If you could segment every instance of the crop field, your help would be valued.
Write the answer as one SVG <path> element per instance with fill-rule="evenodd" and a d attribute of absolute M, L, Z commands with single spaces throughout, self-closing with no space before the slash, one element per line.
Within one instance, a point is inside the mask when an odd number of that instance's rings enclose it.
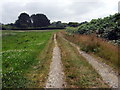
<path fill-rule="evenodd" d="M 2 72 L 3 76 L 2 80 L 3 88 L 7 87 L 8 88 L 13 87 L 17 88 L 24 87 L 32 87 L 33 83 L 35 87 L 37 81 L 36 80 L 35 78 L 32 78 L 32 76 L 35 77 L 37 76 L 36 75 L 41 75 L 41 73 L 44 73 L 41 71 L 46 69 L 42 69 L 47 67 L 42 66 L 45 62 L 47 63 L 46 59 L 44 59 L 48 57 L 44 56 L 45 53 L 46 55 L 47 55 L 45 51 L 51 47 L 52 47 L 52 43 L 51 46 L 49 45 L 52 41 L 52 36 L 54 32 L 55 31 L 39 32 L 25 32 L 7 31 L 3 31 L 2 42 Z M 38 67 L 40 72 L 34 72 L 38 69 Z M 41 87 L 39 84 L 37 87 Z M 32 74 L 37 74 L 35 75 Z M 45 78 L 44 74 L 43 75 Z M 48 58 L 47 60 L 49 60 Z M 33 69 L 34 66 L 34 70 Z M 35 80 L 32 80 L 33 79 Z"/>

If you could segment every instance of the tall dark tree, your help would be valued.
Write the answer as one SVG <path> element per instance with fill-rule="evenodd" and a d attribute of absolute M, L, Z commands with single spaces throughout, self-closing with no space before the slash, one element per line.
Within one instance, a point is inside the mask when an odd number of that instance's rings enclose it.
<path fill-rule="evenodd" d="M 31 17 L 32 26 L 35 27 L 42 27 L 50 25 L 50 20 L 45 16 L 47 15 L 41 14 L 35 14 L 37 15 L 33 14 Z"/>
<path fill-rule="evenodd" d="M 18 20 L 16 20 L 15 25 L 16 27 L 25 28 L 32 26 L 31 25 L 31 20 L 28 14 L 26 13 L 21 13 L 19 17 L 18 16 Z"/>

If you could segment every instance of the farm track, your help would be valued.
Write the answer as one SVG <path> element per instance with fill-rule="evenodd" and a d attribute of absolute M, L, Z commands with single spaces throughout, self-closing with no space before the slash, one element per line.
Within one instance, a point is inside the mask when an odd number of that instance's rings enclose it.
<path fill-rule="evenodd" d="M 118 80 L 118 76 L 112 69 L 112 68 L 104 63 L 103 63 L 92 56 L 83 51 L 80 50 L 80 47 L 79 47 L 73 43 L 69 41 L 64 38 L 63 37 L 61 34 L 61 38 L 62 38 L 66 41 L 68 42 L 74 47 L 78 50 L 79 54 L 81 54 L 92 66 L 99 74 L 100 76 L 101 74 L 101 76 L 106 83 L 112 88 L 118 88 L 118 82 L 119 84 Z"/>
<path fill-rule="evenodd" d="M 56 34 L 54 34 L 54 40 L 55 46 L 53 50 L 53 55 L 52 62 L 50 66 L 50 70 L 48 78 L 46 85 L 46 88 L 64 88 L 65 86 L 64 75 L 63 68 L 61 60 L 61 52 L 57 44 L 56 38 Z"/>

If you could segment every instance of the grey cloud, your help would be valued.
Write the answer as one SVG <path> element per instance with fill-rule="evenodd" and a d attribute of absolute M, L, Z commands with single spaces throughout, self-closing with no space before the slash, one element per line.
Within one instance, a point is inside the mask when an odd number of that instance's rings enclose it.
<path fill-rule="evenodd" d="M 10 23 L 15 22 L 15 21 L 17 18 L 18 14 L 20 14 L 20 13 L 23 9 L 22 5 L 21 5 L 18 3 L 14 3 L 8 2 L 10 3 L 6 3 L 2 5 L 2 21 L 5 23 Z"/>
<path fill-rule="evenodd" d="M 47 3 L 33 2 L 35 3 L 30 3 L 26 4 L 26 6 L 25 7 L 28 12 L 33 13 L 42 13 L 46 14 L 49 18 L 53 20 L 56 19 L 62 19 L 60 18 L 65 17 L 69 14 L 66 12 L 65 13 L 65 8 L 66 8 L 68 7 L 63 7 L 58 3 L 52 2 L 54 3 Z"/>
<path fill-rule="evenodd" d="M 120 0 L 118 3 L 118 11 L 120 14 Z"/>
<path fill-rule="evenodd" d="M 29 14 L 29 15 L 38 13 L 42 13 L 46 15 L 47 15 L 48 18 L 53 21 L 59 20 L 68 22 L 71 21 L 84 21 L 84 19 L 87 20 L 91 20 L 89 19 L 93 17 L 92 16 L 92 15 L 97 14 L 95 15 L 100 16 L 95 12 L 99 12 L 99 10 L 101 11 L 105 9 L 104 6 L 106 6 L 106 3 L 104 3 L 100 0 L 99 1 L 89 2 L 89 0 L 85 0 L 85 3 L 84 0 L 81 0 L 84 2 L 79 2 L 79 0 L 75 1 L 77 0 L 68 0 L 69 4 L 63 0 L 61 0 L 59 3 L 58 0 L 44 0 L 46 1 L 34 2 L 36 1 L 32 2 L 30 2 L 22 3 L 25 1 L 21 2 L 10 2 L 3 4 L 2 11 L 3 11 L 2 14 L 2 21 L 3 23 L 7 23 L 14 22 L 16 19 L 17 21 L 18 16 L 21 12 L 25 12 Z M 90 14 L 91 16 L 92 17 L 89 17 Z"/>
<path fill-rule="evenodd" d="M 100 2 L 95 1 L 97 2 L 75 2 L 71 4 L 70 9 L 71 10 L 75 11 L 74 12 L 74 14 L 81 14 L 79 15 L 85 14 L 98 9 L 104 7 L 105 4 L 104 3 L 99 1 Z"/>

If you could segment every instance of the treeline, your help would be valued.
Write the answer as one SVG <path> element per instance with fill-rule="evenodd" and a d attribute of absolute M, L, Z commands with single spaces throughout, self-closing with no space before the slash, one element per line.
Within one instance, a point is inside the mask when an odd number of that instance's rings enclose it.
<path fill-rule="evenodd" d="M 93 33 L 97 35 L 99 37 L 100 37 L 104 38 L 108 40 L 112 40 L 113 42 L 118 43 L 120 44 L 120 13 L 116 13 L 116 14 L 108 16 L 108 17 L 101 18 L 95 19 L 93 19 L 89 22 L 84 22 L 80 24 L 77 28 L 69 28 L 68 27 L 67 32 L 73 33 L 84 34 L 88 34 L 86 35 L 90 34 L 94 34 Z"/>
<path fill-rule="evenodd" d="M 20 15 L 18 18 L 18 21 L 17 19 L 14 25 L 17 27 L 22 28 L 35 27 L 44 27 L 50 25 L 50 20 L 45 16 L 47 15 L 41 14 L 34 14 L 30 16 L 26 13 L 23 13 L 21 14 Z"/>
<path fill-rule="evenodd" d="M 47 15 L 41 14 L 34 14 L 30 16 L 26 13 L 21 13 L 18 17 L 18 19 L 14 22 L 16 23 L 7 24 L 2 26 L 4 27 L 1 28 L 6 29 L 27 29 L 32 28 L 35 27 L 33 28 L 40 27 L 45 27 L 50 25 L 50 20 L 45 16 Z"/>
<path fill-rule="evenodd" d="M 82 24 L 87 22 L 80 23 L 76 22 L 63 23 L 60 21 L 53 22 L 51 23 L 49 19 L 48 19 L 46 15 L 42 14 L 33 14 L 30 16 L 29 14 L 25 13 L 21 13 L 18 17 L 18 19 L 13 23 L 8 24 L 4 24 L 0 23 L 0 26 L 2 30 L 38 30 L 43 29 L 41 30 L 50 29 L 63 29 L 67 27 L 77 27 Z"/>
<path fill-rule="evenodd" d="M 34 30 L 43 29 L 41 30 L 48 29 L 58 29 L 56 28 L 61 29 L 63 29 L 66 25 L 67 24 L 60 22 L 62 21 L 58 21 L 56 22 L 50 23 L 50 21 L 47 17 L 46 15 L 42 14 L 34 14 L 30 16 L 29 14 L 25 13 L 21 13 L 18 17 L 18 19 L 14 22 L 16 23 L 5 24 L 1 24 L 2 26 L 2 30 L 10 30 L 10 29 L 14 30 L 18 29 L 17 30 L 23 29 L 21 30 L 32 30 L 36 29 Z"/>

